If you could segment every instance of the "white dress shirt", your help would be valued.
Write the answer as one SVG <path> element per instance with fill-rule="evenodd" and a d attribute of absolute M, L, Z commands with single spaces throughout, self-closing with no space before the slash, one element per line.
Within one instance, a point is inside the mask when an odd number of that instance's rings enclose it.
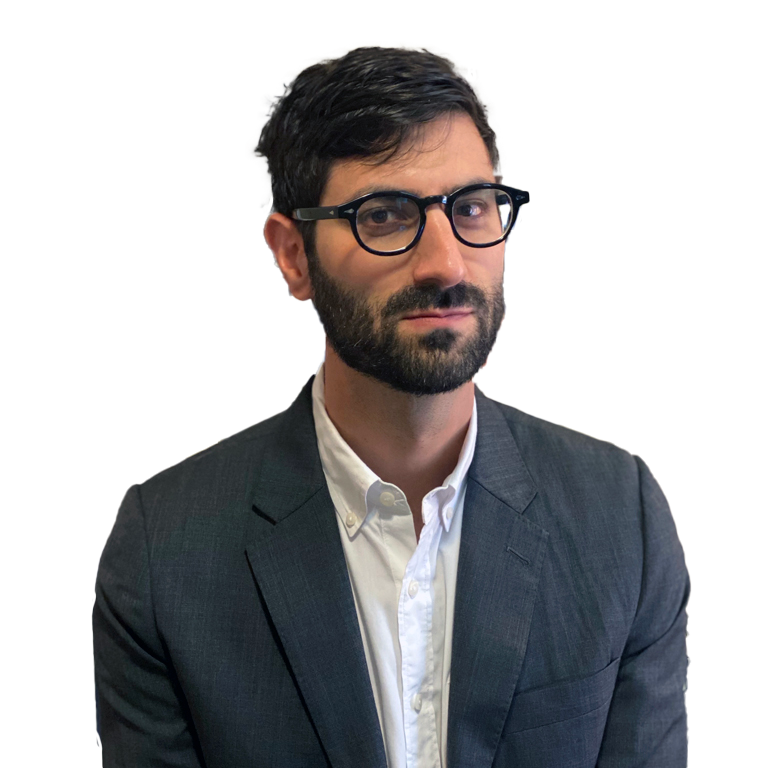
<path fill-rule="evenodd" d="M 421 512 L 424 524 L 417 544 L 411 509 L 401 488 L 381 480 L 347 445 L 326 413 L 324 395 L 324 373 L 322 364 L 313 383 L 313 414 L 322 465 L 334 507 L 349 574 L 371 683 L 389 768 L 442 768 L 445 764 L 455 590 L 467 470 L 473 458 L 477 428 L 476 403 L 457 465 L 441 486 L 430 491 L 423 499 Z"/>

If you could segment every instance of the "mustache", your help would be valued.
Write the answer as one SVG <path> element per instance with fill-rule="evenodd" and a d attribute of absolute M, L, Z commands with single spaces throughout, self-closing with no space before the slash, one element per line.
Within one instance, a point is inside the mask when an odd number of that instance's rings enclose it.
<path fill-rule="evenodd" d="M 476 286 L 468 283 L 462 282 L 443 290 L 438 285 L 409 286 L 390 297 L 382 310 L 381 315 L 383 319 L 395 316 L 404 312 L 419 310 L 448 309 L 460 307 L 481 310 L 487 309 L 488 301 L 483 291 Z"/>

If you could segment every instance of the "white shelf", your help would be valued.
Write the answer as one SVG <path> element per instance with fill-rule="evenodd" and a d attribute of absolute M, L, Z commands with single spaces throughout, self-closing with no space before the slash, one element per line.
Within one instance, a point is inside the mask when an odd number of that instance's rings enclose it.
<path fill-rule="evenodd" d="M 219 440 L 278 413 L 288 407 L 288 403 L 255 403 L 227 408 L 205 408 L 197 406 L 186 406 L 177 410 L 146 410 L 128 409 L 112 411 L 96 411 L 91 414 L 91 444 L 172 442 L 198 440 Z M 590 395 L 582 392 L 567 392 L 554 395 L 514 395 L 497 399 L 523 411 L 555 423 L 576 426 L 584 424 L 624 424 L 678 422 L 691 421 L 692 408 L 690 395 L 616 395 L 611 397 Z"/>

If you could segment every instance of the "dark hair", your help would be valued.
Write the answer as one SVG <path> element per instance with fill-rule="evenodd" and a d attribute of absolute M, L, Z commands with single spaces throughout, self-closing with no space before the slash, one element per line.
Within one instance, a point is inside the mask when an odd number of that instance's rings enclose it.
<path fill-rule="evenodd" d="M 321 62 L 302 71 L 276 102 L 262 131 L 256 152 L 266 158 L 272 181 L 273 210 L 289 216 L 295 208 L 318 206 L 333 161 L 341 158 L 380 156 L 382 163 L 394 155 L 402 143 L 419 126 L 450 112 L 465 112 L 472 118 L 487 148 L 492 165 L 496 168 L 498 161 L 495 134 L 488 124 L 485 109 L 468 83 L 456 72 L 451 61 L 426 51 L 373 47 L 356 49 L 337 59 Z M 297 222 L 308 252 L 313 250 L 314 222 Z"/>

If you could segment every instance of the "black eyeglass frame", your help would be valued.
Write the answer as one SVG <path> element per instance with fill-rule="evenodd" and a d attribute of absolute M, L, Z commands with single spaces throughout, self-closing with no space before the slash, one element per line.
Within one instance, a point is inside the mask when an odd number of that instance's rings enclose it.
<path fill-rule="evenodd" d="M 406 192 L 396 191 L 381 191 L 370 193 L 342 205 L 294 209 L 291 218 L 301 221 L 311 221 L 331 219 L 345 219 L 349 221 L 354 237 L 362 248 L 371 253 L 382 256 L 392 256 L 402 254 L 415 247 L 421 237 L 426 224 L 426 207 L 438 203 L 442 204 L 455 236 L 460 242 L 468 246 L 478 248 L 491 247 L 505 241 L 515 224 L 520 207 L 530 201 L 530 193 L 497 183 L 476 183 L 461 188 L 448 195 L 435 195 L 422 198 Z M 407 199 L 415 203 L 419 209 L 420 217 L 419 227 L 412 241 L 408 246 L 392 251 L 378 251 L 365 244 L 358 233 L 357 224 L 357 211 L 367 200 L 384 196 L 394 196 Z M 481 244 L 469 242 L 460 235 L 453 219 L 453 205 L 459 197 L 478 189 L 497 189 L 509 195 L 513 209 L 510 223 L 504 235 L 491 243 Z"/>

